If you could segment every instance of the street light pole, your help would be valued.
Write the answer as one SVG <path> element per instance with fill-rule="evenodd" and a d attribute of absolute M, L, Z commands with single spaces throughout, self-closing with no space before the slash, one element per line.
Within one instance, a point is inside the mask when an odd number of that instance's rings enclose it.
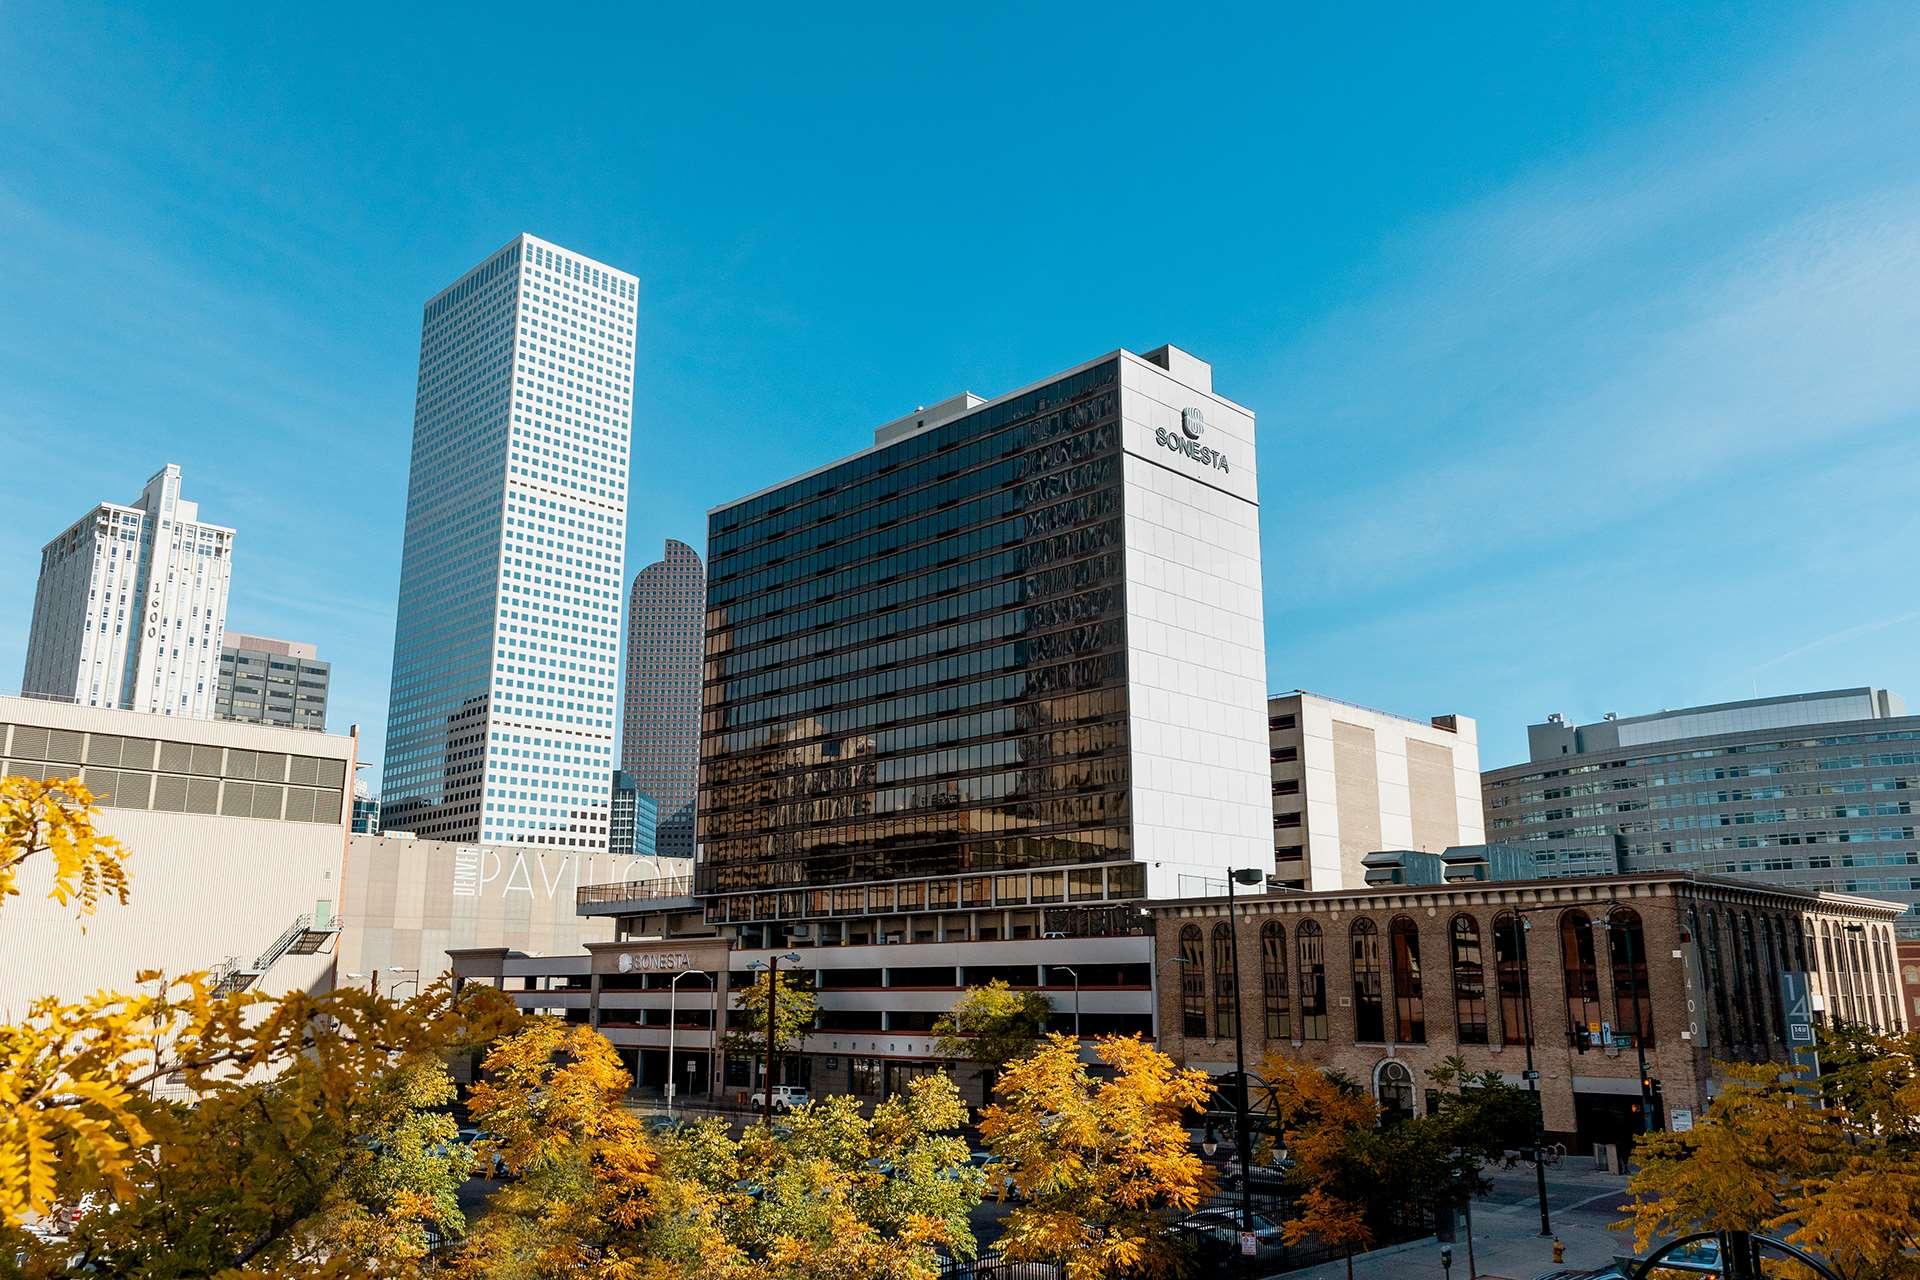
<path fill-rule="evenodd" d="M 1056 972 L 1065 972 L 1072 976 L 1074 985 L 1074 1037 L 1077 1045 L 1081 1038 L 1081 1013 L 1080 994 L 1081 988 L 1080 977 L 1073 967 L 1062 965 L 1056 965 L 1051 967 Z"/>
<path fill-rule="evenodd" d="M 1541 1237 L 1552 1237 L 1543 1157 L 1544 1133 L 1544 1117 L 1533 1053 L 1534 1034 L 1531 1007 L 1529 958 L 1525 944 L 1525 933 L 1531 931 L 1531 925 L 1516 909 L 1512 912 L 1515 962 L 1520 969 L 1522 1010 L 1524 1027 L 1525 1071 L 1529 1090 L 1534 1096 L 1535 1104 L 1533 1142 L 1533 1158 L 1536 1174 Z"/>
<path fill-rule="evenodd" d="M 1236 1061 L 1236 1121 L 1238 1153 L 1241 1169 L 1241 1232 L 1252 1233 L 1250 1118 L 1245 1060 L 1237 922 L 1234 888 L 1235 883 L 1254 885 L 1263 883 L 1267 874 L 1256 868 L 1231 869 L 1228 876 L 1229 957 L 1233 972 L 1233 1006 Z M 1247 1264 L 1243 1252 L 1240 1265 L 1244 1274 Z"/>

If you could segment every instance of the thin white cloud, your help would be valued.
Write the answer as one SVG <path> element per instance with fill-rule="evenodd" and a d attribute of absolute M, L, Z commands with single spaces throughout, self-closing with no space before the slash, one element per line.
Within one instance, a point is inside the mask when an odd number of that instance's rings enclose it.
<path fill-rule="evenodd" d="M 1920 416 L 1920 363 L 1912 359 L 1912 335 L 1920 330 L 1920 168 L 1908 143 L 1920 121 L 1910 75 L 1920 42 L 1913 27 L 1892 35 L 1855 26 L 1656 127 L 1627 129 L 1603 151 L 1522 180 L 1382 252 L 1393 284 L 1303 334 L 1285 350 L 1277 387 L 1263 395 L 1267 475 L 1312 475 L 1320 465 L 1350 468 L 1346 484 L 1295 486 L 1267 523 L 1286 539 L 1293 589 L 1270 593 L 1281 609 L 1320 592 L 1411 581 L 1438 568 L 1497 561 L 1516 547 L 1553 547 L 1683 496 L 1689 488 Z"/>

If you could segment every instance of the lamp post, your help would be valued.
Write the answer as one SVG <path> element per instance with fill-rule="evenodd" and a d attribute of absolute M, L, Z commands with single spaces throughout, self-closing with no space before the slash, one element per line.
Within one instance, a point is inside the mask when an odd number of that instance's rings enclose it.
<path fill-rule="evenodd" d="M 1641 1004 L 1641 976 L 1637 970 L 1633 946 L 1634 930 L 1623 928 L 1625 966 L 1633 984 L 1634 1043 L 1636 1048 L 1640 1082 L 1642 1119 L 1641 1132 L 1646 1133 L 1654 1131 L 1651 1082 L 1644 1044 L 1644 1025 Z M 1593 925 L 1596 931 L 1610 938 L 1614 925 L 1610 914 L 1596 920 Z M 1619 974 L 1614 975 L 1616 993 Z"/>
<path fill-rule="evenodd" d="M 689 976 L 706 976 L 701 970 L 683 970 L 670 981 L 669 1031 L 668 1040 L 668 1057 L 665 1090 L 668 1116 L 671 1120 L 674 1110 L 675 1086 L 675 1044 L 677 1025 L 677 988 L 680 981 Z M 713 1030 L 710 1026 L 710 1036 Z"/>
<path fill-rule="evenodd" d="M 766 1060 L 763 1087 L 763 1123 L 772 1128 L 776 1047 L 777 982 L 779 963 L 784 960 L 791 964 L 799 963 L 801 958 L 796 951 L 783 954 L 770 956 L 766 961 L 752 961 L 747 967 L 750 971 L 766 970 L 768 975 L 768 989 L 766 1024 Z"/>
<path fill-rule="evenodd" d="M 1055 973 L 1064 972 L 1072 976 L 1074 987 L 1074 1036 L 1077 1044 L 1081 1038 L 1081 1015 L 1080 994 L 1081 988 L 1080 977 L 1073 967 L 1062 965 L 1053 965 L 1052 969 Z"/>
<path fill-rule="evenodd" d="M 1234 890 L 1234 884 L 1256 885 L 1264 883 L 1267 873 L 1257 868 L 1230 869 L 1228 880 L 1229 957 L 1233 972 L 1233 1012 L 1236 1065 L 1236 1122 L 1238 1155 L 1241 1168 L 1241 1233 L 1252 1233 L 1251 1142 L 1244 1045 L 1237 921 Z M 1243 1253 L 1240 1263 L 1244 1274 L 1246 1260 Z"/>
<path fill-rule="evenodd" d="M 1531 1008 L 1529 958 L 1525 944 L 1525 934 L 1531 931 L 1531 922 L 1524 919 L 1519 909 L 1512 911 L 1515 962 L 1520 971 L 1522 1009 L 1524 1025 L 1525 1073 L 1529 1090 L 1534 1095 L 1533 1158 L 1536 1174 L 1541 1237 L 1552 1237 L 1543 1157 L 1544 1129 L 1543 1103 L 1539 1095 L 1538 1076 L 1534 1061 L 1533 1046 L 1534 1035 Z"/>

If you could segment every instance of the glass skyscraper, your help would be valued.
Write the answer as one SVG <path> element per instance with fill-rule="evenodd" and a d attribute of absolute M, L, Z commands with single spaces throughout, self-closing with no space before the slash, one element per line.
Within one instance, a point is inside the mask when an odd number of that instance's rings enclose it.
<path fill-rule="evenodd" d="M 425 304 L 382 795 L 384 827 L 433 838 L 605 849 L 612 775 L 637 280 L 632 275 L 523 234 Z"/>
<path fill-rule="evenodd" d="M 664 856 L 691 858 L 694 854 L 705 585 L 701 559 L 687 543 L 668 539 L 662 559 L 641 570 L 633 580 L 629 606 L 621 767 L 633 776 L 638 791 L 653 798 L 658 808 L 658 852 Z"/>
<path fill-rule="evenodd" d="M 1212 394 L 1210 366 L 1172 347 L 1142 357 L 1122 351 L 989 403 L 965 394 L 881 428 L 873 449 L 711 512 L 697 884 L 713 919 L 759 921 L 1057 903 L 1095 903 L 1194 891 L 1227 868 L 1273 866 L 1252 414 Z"/>

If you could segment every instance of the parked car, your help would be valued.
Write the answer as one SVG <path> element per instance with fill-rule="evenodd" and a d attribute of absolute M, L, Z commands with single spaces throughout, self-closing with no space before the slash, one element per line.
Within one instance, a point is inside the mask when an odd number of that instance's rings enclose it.
<path fill-rule="evenodd" d="M 1175 1223 L 1173 1230 L 1193 1242 L 1203 1260 L 1215 1262 L 1242 1256 L 1240 1247 L 1241 1215 L 1238 1209 L 1219 1207 L 1199 1211 Z M 1281 1225 L 1256 1212 L 1251 1218 L 1255 1244 L 1254 1263 L 1278 1263 L 1284 1259 L 1285 1249 Z"/>
<path fill-rule="evenodd" d="M 983 1172 L 983 1194 L 989 1197 L 1011 1200 L 1019 1198 L 1011 1163 L 1000 1156 L 988 1151 L 975 1150 L 970 1153 L 971 1166 Z"/>
<path fill-rule="evenodd" d="M 1652 1274 L 1661 1280 L 1672 1277 L 1693 1276 L 1719 1277 L 1721 1273 L 1719 1247 L 1717 1242 L 1709 1240 L 1692 1243 L 1662 1259 Z M 1538 1275 L 1534 1280 L 1626 1280 L 1630 1259 L 1616 1258 L 1612 1263 L 1596 1269 L 1578 1268 L 1556 1268 Z"/>
<path fill-rule="evenodd" d="M 773 1090 L 772 1104 L 775 1110 L 788 1110 L 804 1105 L 810 1101 L 809 1091 L 804 1086 L 774 1085 Z M 750 1105 L 754 1107 L 764 1107 L 768 1101 L 765 1088 L 753 1092 L 750 1099 Z"/>

